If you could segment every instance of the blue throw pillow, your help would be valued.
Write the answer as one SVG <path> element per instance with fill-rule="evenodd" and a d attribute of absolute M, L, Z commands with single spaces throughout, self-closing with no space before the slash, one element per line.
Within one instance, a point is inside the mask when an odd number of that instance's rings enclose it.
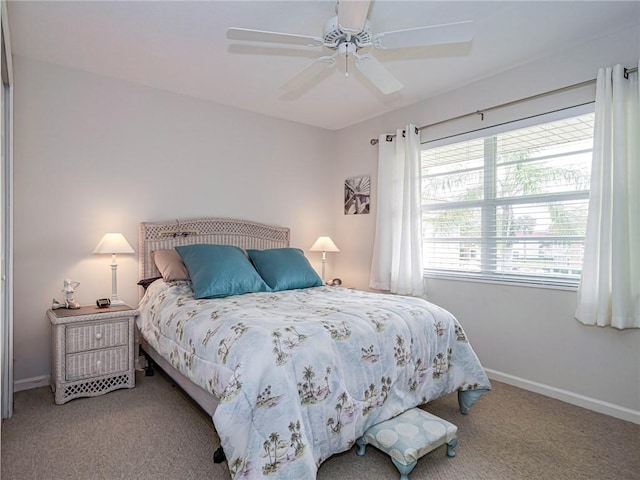
<path fill-rule="evenodd" d="M 192 282 L 192 286 L 195 299 L 223 297 L 248 293 L 269 291 L 268 287 L 256 271 L 240 248 L 227 245 L 195 244 L 193 245 L 175 247 L 187 269 Z"/>
<path fill-rule="evenodd" d="M 257 271 L 272 291 L 279 291 L 293 289 L 307 288 L 322 285 L 322 281 L 309 262 L 301 250 L 293 248 L 277 248 L 279 249 L 259 250 L 246 250 Z"/>

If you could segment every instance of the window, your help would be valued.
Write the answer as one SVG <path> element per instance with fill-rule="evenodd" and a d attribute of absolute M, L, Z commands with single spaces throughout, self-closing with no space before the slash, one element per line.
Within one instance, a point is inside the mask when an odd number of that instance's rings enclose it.
<path fill-rule="evenodd" d="M 425 144 L 421 153 L 422 177 L 423 262 L 425 274 L 505 282 L 567 286 L 577 286 L 581 274 L 589 192 L 594 114 L 583 110 L 579 115 L 539 124 L 526 126 L 511 124 L 508 131 L 496 132 L 483 137 L 445 145 Z"/>

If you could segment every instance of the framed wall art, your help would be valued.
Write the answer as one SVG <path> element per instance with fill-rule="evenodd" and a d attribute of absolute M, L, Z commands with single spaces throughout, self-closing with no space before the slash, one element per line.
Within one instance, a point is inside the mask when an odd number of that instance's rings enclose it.
<path fill-rule="evenodd" d="M 344 195 L 344 211 L 345 215 L 358 214 L 368 214 L 370 211 L 370 187 L 371 181 L 369 175 L 348 178 L 345 180 Z"/>

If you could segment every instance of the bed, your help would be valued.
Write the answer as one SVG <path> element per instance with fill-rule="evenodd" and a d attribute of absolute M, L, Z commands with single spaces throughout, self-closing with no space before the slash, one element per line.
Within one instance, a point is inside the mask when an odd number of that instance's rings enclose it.
<path fill-rule="evenodd" d="M 492 387 L 460 324 L 449 312 L 422 299 L 361 291 L 323 285 L 300 250 L 290 248 L 290 229 L 234 219 L 204 218 L 179 221 L 141 223 L 139 239 L 140 278 L 147 287 L 140 301 L 137 334 L 142 350 L 180 385 L 212 417 L 232 478 L 314 479 L 319 465 L 333 454 L 350 449 L 358 437 L 371 426 L 431 400 L 457 391 L 462 413 L 466 413 L 479 396 Z M 225 293 L 206 289 L 219 284 L 220 271 L 214 283 L 208 277 L 213 270 L 224 270 L 220 259 L 234 258 L 238 250 L 238 263 L 223 274 L 233 278 L 249 264 L 253 283 L 256 275 L 266 285 Z M 159 257 L 170 253 L 173 269 L 177 250 L 190 278 L 170 275 Z"/>

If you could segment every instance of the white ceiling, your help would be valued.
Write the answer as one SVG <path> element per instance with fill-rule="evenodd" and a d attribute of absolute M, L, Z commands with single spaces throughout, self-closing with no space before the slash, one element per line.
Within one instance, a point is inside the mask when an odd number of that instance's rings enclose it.
<path fill-rule="evenodd" d="M 287 94 L 279 87 L 319 56 L 328 54 L 319 47 L 314 48 L 232 42 L 225 37 L 230 26 L 317 36 L 322 36 L 323 23 L 335 14 L 335 1 L 237 1 L 78 1 L 10 1 L 8 5 L 10 33 L 14 54 L 150 86 L 280 118 L 333 130 L 342 128 L 406 106 L 608 33 L 640 23 L 640 2 L 584 1 L 529 2 L 525 1 L 403 1 L 373 0 L 369 13 L 373 33 L 468 20 L 474 20 L 475 35 L 472 44 L 373 52 L 406 87 L 398 93 L 383 96 L 352 68 L 349 78 L 345 78 L 342 65 L 308 88 L 294 95 Z"/>

